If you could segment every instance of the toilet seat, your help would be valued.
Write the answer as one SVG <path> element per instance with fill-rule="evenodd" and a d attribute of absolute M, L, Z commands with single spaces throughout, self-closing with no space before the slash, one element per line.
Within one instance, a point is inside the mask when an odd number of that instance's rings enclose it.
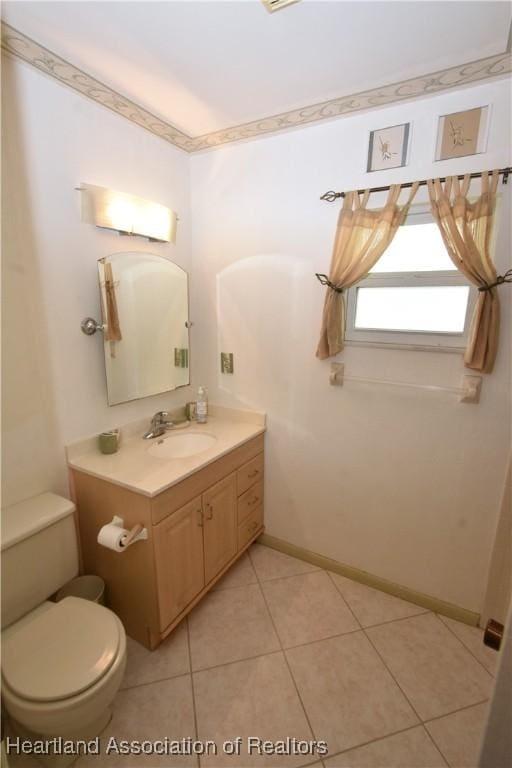
<path fill-rule="evenodd" d="M 14 628 L 3 641 L 2 657 L 2 675 L 6 684 L 14 694 L 24 700 L 36 702 L 55 702 L 73 697 L 95 685 L 109 670 L 117 658 L 121 641 L 119 620 L 111 611 L 95 603 L 78 598 L 68 597 L 36 616 L 29 622 L 21 622 L 19 629 Z"/>

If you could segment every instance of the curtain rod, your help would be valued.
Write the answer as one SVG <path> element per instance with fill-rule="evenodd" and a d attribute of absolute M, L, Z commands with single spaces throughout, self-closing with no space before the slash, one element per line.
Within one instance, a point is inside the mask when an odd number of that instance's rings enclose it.
<path fill-rule="evenodd" d="M 346 192 L 342 192 L 328 191 L 321 196 L 320 199 L 330 202 L 334 202 L 337 198 L 345 198 Z M 498 174 L 503 176 L 503 184 L 507 184 L 509 173 L 512 173 L 512 167 L 506 167 L 498 170 Z M 390 185 L 370 188 L 370 193 L 377 192 L 387 191 L 390 189 Z M 469 175 L 471 179 L 481 177 L 485 171 L 470 173 Z M 413 186 L 413 182 L 407 182 L 400 185 L 403 188 L 410 188 Z M 427 180 L 419 180 L 419 186 L 423 186 L 427 185 Z M 360 189 L 356 191 L 360 194 L 364 193 L 367 190 Z M 459 175 L 456 177 L 460 180 L 464 180 L 464 175 Z M 446 176 L 439 179 L 442 183 L 446 181 Z"/>

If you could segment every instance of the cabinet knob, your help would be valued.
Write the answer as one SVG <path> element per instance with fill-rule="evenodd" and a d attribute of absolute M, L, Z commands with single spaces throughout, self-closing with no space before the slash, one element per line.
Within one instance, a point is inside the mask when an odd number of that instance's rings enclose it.
<path fill-rule="evenodd" d="M 258 496 L 254 496 L 252 500 L 248 502 L 248 506 L 252 506 L 258 502 L 259 501 L 259 497 Z"/>
<path fill-rule="evenodd" d="M 211 520 L 213 517 L 213 508 L 211 504 L 207 503 L 206 505 L 207 513 L 206 518 L 207 520 Z"/>
<path fill-rule="evenodd" d="M 259 474 L 259 470 L 256 469 L 249 473 L 248 474 L 248 478 L 251 479 Z"/>
<path fill-rule="evenodd" d="M 260 524 L 256 521 L 255 520 L 252 524 L 251 528 L 253 531 L 257 529 L 259 525 Z"/>

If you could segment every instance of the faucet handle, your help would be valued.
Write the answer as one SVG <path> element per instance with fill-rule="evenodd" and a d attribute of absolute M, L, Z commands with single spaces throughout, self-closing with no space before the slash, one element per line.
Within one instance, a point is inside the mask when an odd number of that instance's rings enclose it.
<path fill-rule="evenodd" d="M 154 423 L 157 425 L 161 425 L 172 422 L 169 418 L 170 415 L 168 411 L 159 411 L 154 414 L 152 421 Z"/>

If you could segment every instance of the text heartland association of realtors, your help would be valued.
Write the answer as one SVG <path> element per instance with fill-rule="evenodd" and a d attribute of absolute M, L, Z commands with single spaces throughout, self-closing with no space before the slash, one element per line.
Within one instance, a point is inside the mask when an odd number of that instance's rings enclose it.
<path fill-rule="evenodd" d="M 60 737 L 36 740 L 7 736 L 5 740 L 6 754 L 57 755 L 98 755 L 102 754 L 137 755 L 215 755 L 222 753 L 230 755 L 252 754 L 265 755 L 299 755 L 324 757 L 328 754 L 327 742 L 318 740 L 303 740 L 290 737 L 274 741 L 252 736 L 245 738 L 240 737 L 224 741 L 220 746 L 213 740 L 202 741 L 186 738 L 175 740 L 166 737 L 160 740 L 121 740 L 110 736 L 102 750 L 101 737 L 90 740 L 71 740 Z"/>

